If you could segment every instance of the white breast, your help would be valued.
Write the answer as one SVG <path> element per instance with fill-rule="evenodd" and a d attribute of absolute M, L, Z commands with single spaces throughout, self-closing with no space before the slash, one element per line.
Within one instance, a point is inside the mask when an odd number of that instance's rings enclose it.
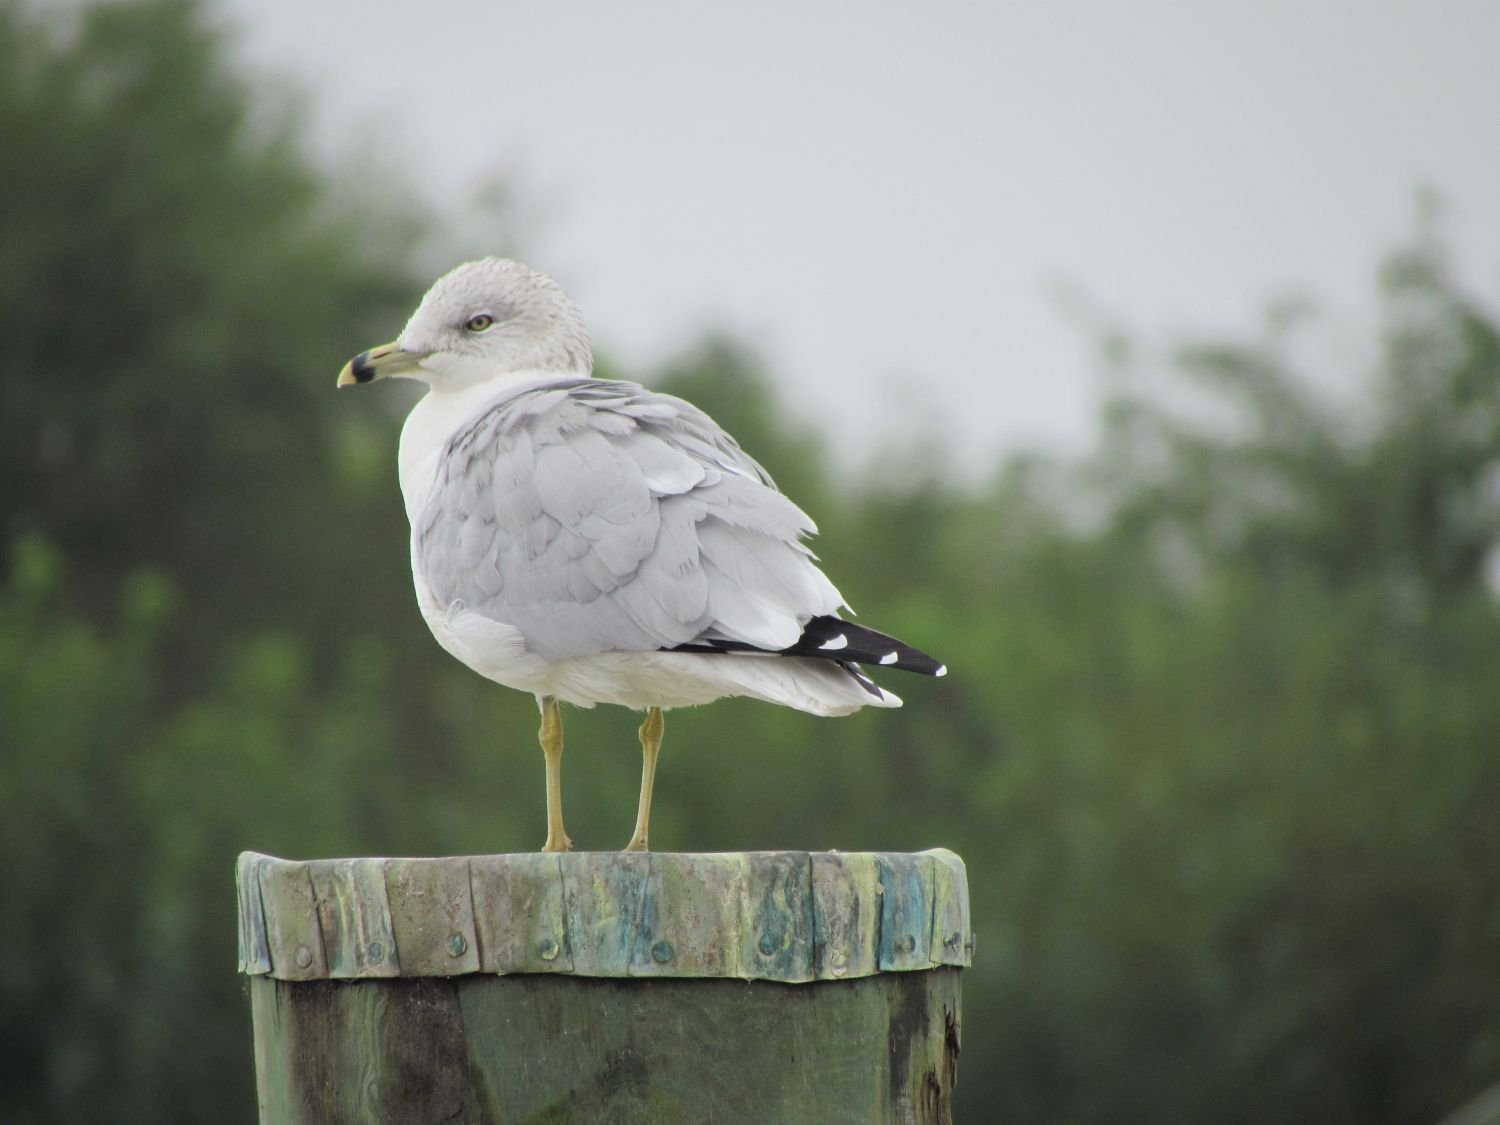
<path fill-rule="evenodd" d="M 415 514 L 428 498 L 436 480 L 441 456 L 451 438 L 496 404 L 532 386 L 582 376 L 575 374 L 524 371 L 507 374 L 455 390 L 433 387 L 417 402 L 408 415 L 401 433 L 398 456 L 398 473 L 409 522 L 415 522 Z"/>
<path fill-rule="evenodd" d="M 518 372 L 455 390 L 434 387 L 414 405 L 402 428 L 398 457 L 399 479 L 409 523 L 414 526 L 437 481 L 443 454 L 451 438 L 496 404 L 534 385 L 579 376 L 554 373 Z M 527 652 L 519 630 L 466 611 L 461 604 L 444 605 L 421 577 L 414 534 L 411 544 L 413 582 L 420 610 L 435 638 L 445 650 L 478 673 L 507 686 L 533 692 L 545 689 L 546 662 Z"/>

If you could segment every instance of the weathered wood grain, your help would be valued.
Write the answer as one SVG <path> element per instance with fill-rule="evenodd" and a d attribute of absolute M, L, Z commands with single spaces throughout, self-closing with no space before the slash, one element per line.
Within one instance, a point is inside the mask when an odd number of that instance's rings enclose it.
<path fill-rule="evenodd" d="M 563 1123 L 778 1125 L 950 1122 L 960 1029 L 958 969 L 945 968 L 800 985 L 718 979 L 595 979 L 549 975 L 306 982 L 251 978 L 261 1121 L 283 1125 L 336 1125 L 372 1122 Z"/>

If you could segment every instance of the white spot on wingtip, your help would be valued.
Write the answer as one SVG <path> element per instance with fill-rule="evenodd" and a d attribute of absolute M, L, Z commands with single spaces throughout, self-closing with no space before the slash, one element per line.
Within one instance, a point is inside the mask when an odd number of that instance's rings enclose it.
<path fill-rule="evenodd" d="M 890 652 L 880 658 L 879 664 L 885 665 L 894 664 L 898 659 L 898 654 L 895 652 Z"/>
<path fill-rule="evenodd" d="M 840 634 L 819 645 L 820 651 L 833 651 L 840 650 L 848 646 L 848 641 L 846 635 Z"/>
<path fill-rule="evenodd" d="M 933 675 L 940 677 L 946 676 L 948 671 L 946 665 L 940 665 Z"/>

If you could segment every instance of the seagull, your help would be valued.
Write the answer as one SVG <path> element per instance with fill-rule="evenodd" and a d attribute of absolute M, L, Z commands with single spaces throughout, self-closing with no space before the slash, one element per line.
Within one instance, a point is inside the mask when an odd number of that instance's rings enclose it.
<path fill-rule="evenodd" d="M 945 666 L 914 647 L 844 618 L 848 608 L 806 544 L 816 525 L 718 423 L 688 402 L 630 382 L 593 378 L 590 338 L 578 308 L 554 280 L 514 260 L 493 257 L 461 264 L 432 285 L 396 341 L 357 354 L 338 375 L 339 388 L 391 377 L 416 379 L 429 387 L 404 420 L 397 469 L 411 532 L 411 565 L 419 610 L 440 646 L 481 676 L 537 697 L 546 774 L 547 832 L 543 852 L 568 851 L 561 801 L 562 703 L 588 707 L 604 702 L 646 712 L 638 733 L 644 761 L 636 824 L 626 850 L 647 850 L 652 794 L 666 711 L 738 695 L 828 716 L 902 704 L 861 669 L 871 664 L 941 677 Z"/>

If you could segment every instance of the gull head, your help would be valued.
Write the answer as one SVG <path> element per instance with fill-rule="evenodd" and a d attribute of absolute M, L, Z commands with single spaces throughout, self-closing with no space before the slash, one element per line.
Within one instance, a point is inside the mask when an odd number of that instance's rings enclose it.
<path fill-rule="evenodd" d="M 381 377 L 407 377 L 427 382 L 434 390 L 461 389 L 499 377 L 531 374 L 588 376 L 592 366 L 589 337 L 580 312 L 554 280 L 514 260 L 492 257 L 460 265 L 438 280 L 425 295 L 397 340 L 355 355 L 338 377 L 338 387 L 370 382 Z"/>

